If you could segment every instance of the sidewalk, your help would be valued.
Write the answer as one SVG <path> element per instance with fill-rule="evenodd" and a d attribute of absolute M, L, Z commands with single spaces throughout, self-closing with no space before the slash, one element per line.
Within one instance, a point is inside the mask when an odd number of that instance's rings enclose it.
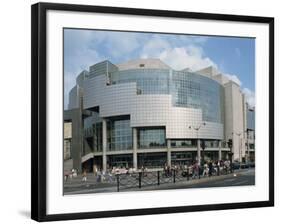
<path fill-rule="evenodd" d="M 97 180 L 97 176 L 96 176 L 92 173 L 88 173 L 87 176 L 87 180 L 86 182 L 82 182 L 82 176 L 80 173 L 78 176 L 71 178 L 70 178 L 66 181 L 64 181 L 64 187 L 66 188 L 71 187 L 76 188 L 81 186 L 90 185 L 100 186 L 99 185 L 105 186 L 112 185 L 117 186 L 116 179 L 114 175 L 112 177 L 112 182 L 106 181 L 102 182 L 98 182 Z"/>

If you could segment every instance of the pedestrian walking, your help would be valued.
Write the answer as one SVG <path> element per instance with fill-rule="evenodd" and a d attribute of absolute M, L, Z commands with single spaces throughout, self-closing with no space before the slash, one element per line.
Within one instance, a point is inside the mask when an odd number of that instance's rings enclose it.
<path fill-rule="evenodd" d="M 230 171 L 230 164 L 229 160 L 227 160 L 225 162 L 224 161 L 225 171 L 227 175 Z"/>
<path fill-rule="evenodd" d="M 168 167 L 166 163 L 164 165 L 164 173 L 165 177 L 168 177 Z"/>
<path fill-rule="evenodd" d="M 67 172 L 64 174 L 64 178 L 65 182 L 68 180 L 69 174 Z"/>
<path fill-rule="evenodd" d="M 187 169 L 188 170 L 188 174 L 189 178 L 192 178 L 193 174 L 193 168 L 192 164 L 190 164 Z"/>
<path fill-rule="evenodd" d="M 203 173 L 202 176 L 205 177 L 203 176 L 208 176 L 208 170 L 209 172 L 207 161 L 204 165 L 203 169 Z"/>
<path fill-rule="evenodd" d="M 87 174 L 85 169 L 82 174 L 82 182 L 86 182 L 87 180 Z"/>
<path fill-rule="evenodd" d="M 220 161 L 216 161 L 215 165 L 216 167 L 216 174 L 219 175 L 220 175 Z"/>
<path fill-rule="evenodd" d="M 195 179 L 196 177 L 199 178 L 199 166 L 198 162 L 195 162 L 193 166 L 193 174 L 192 178 Z"/>
<path fill-rule="evenodd" d="M 212 175 L 213 169 L 213 164 L 211 160 L 209 163 L 209 168 L 208 166 L 209 172 L 209 177 L 213 176 Z"/>
<path fill-rule="evenodd" d="M 99 168 L 97 171 L 96 181 L 99 182 L 97 183 L 101 182 L 101 172 Z M 116 172 L 119 173 L 119 171 L 120 170 L 116 169 Z"/>

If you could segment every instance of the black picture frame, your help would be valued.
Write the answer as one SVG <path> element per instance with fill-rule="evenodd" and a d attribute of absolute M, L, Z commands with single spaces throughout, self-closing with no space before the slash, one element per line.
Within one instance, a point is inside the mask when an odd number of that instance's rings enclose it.
<path fill-rule="evenodd" d="M 274 206 L 274 18 L 268 17 L 261 17 L 234 15 L 172 11 L 143 9 L 81 5 L 46 3 L 39 3 L 32 5 L 31 22 L 32 27 L 31 34 L 32 38 L 31 53 L 32 65 L 31 63 L 32 88 L 31 93 L 32 97 L 31 114 L 32 137 L 31 174 L 32 178 L 31 183 L 31 218 L 37 221 L 71 220 L 78 219 L 94 218 L 126 216 L 186 212 L 229 209 L 248 208 Z M 200 19 L 221 21 L 246 22 L 260 23 L 269 25 L 269 119 L 269 181 L 269 200 L 264 201 L 202 205 L 188 206 L 167 207 L 106 211 L 60 214 L 47 215 L 46 210 L 46 146 L 47 142 L 46 133 L 47 124 L 46 85 L 46 34 L 46 14 L 48 10 L 84 12 L 90 13 L 94 12 L 129 15 L 133 15 L 176 18 L 183 18 Z"/>

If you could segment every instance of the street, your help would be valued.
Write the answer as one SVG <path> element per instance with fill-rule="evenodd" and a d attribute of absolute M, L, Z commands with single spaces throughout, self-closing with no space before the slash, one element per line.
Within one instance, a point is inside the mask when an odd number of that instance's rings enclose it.
<path fill-rule="evenodd" d="M 188 183 L 179 183 L 164 185 L 156 186 L 158 187 L 153 189 L 176 189 L 197 188 L 201 188 L 218 187 L 239 186 L 243 186 L 254 185 L 255 183 L 255 172 L 254 168 L 249 170 L 244 170 L 240 172 L 237 172 L 237 174 L 232 174 L 224 176 L 214 177 L 201 179 L 197 181 L 195 180 L 194 180 L 187 184 Z M 152 190 L 147 188 L 142 190 Z"/>
<path fill-rule="evenodd" d="M 236 186 L 240 186 L 255 185 L 255 169 L 245 169 L 243 170 L 237 170 L 232 174 L 222 175 L 218 176 L 206 177 L 198 179 L 182 180 L 174 183 L 172 182 L 162 183 L 159 185 L 155 184 L 144 186 L 140 188 L 136 186 L 132 187 L 120 186 L 119 191 L 123 192 L 128 191 L 141 191 L 156 190 L 177 189 L 198 188 L 221 187 Z M 76 179 L 65 183 L 64 190 L 64 195 L 97 193 L 116 192 L 117 188 L 116 180 L 111 181 L 113 182 L 99 183 L 95 182 L 93 178 L 89 178 L 89 181 L 85 182 L 81 182 L 81 180 L 78 176 Z"/>

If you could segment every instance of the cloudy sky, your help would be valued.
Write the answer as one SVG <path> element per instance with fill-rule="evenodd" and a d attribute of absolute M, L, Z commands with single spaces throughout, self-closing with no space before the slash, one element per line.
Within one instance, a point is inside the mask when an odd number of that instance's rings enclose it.
<path fill-rule="evenodd" d="M 197 70 L 212 65 L 231 79 L 239 84 L 245 94 L 250 105 L 254 106 L 255 98 L 255 40 L 250 38 L 224 37 L 204 36 L 146 33 L 126 32 L 100 31 L 94 30 L 64 29 L 64 84 L 65 108 L 67 108 L 68 102 L 68 92 L 75 84 L 75 78 L 84 69 L 88 70 L 89 66 L 94 64 L 103 60 L 108 60 L 114 63 L 119 63 L 138 58 L 159 58 L 175 70 L 180 70 L 188 67 L 192 70 Z"/>

